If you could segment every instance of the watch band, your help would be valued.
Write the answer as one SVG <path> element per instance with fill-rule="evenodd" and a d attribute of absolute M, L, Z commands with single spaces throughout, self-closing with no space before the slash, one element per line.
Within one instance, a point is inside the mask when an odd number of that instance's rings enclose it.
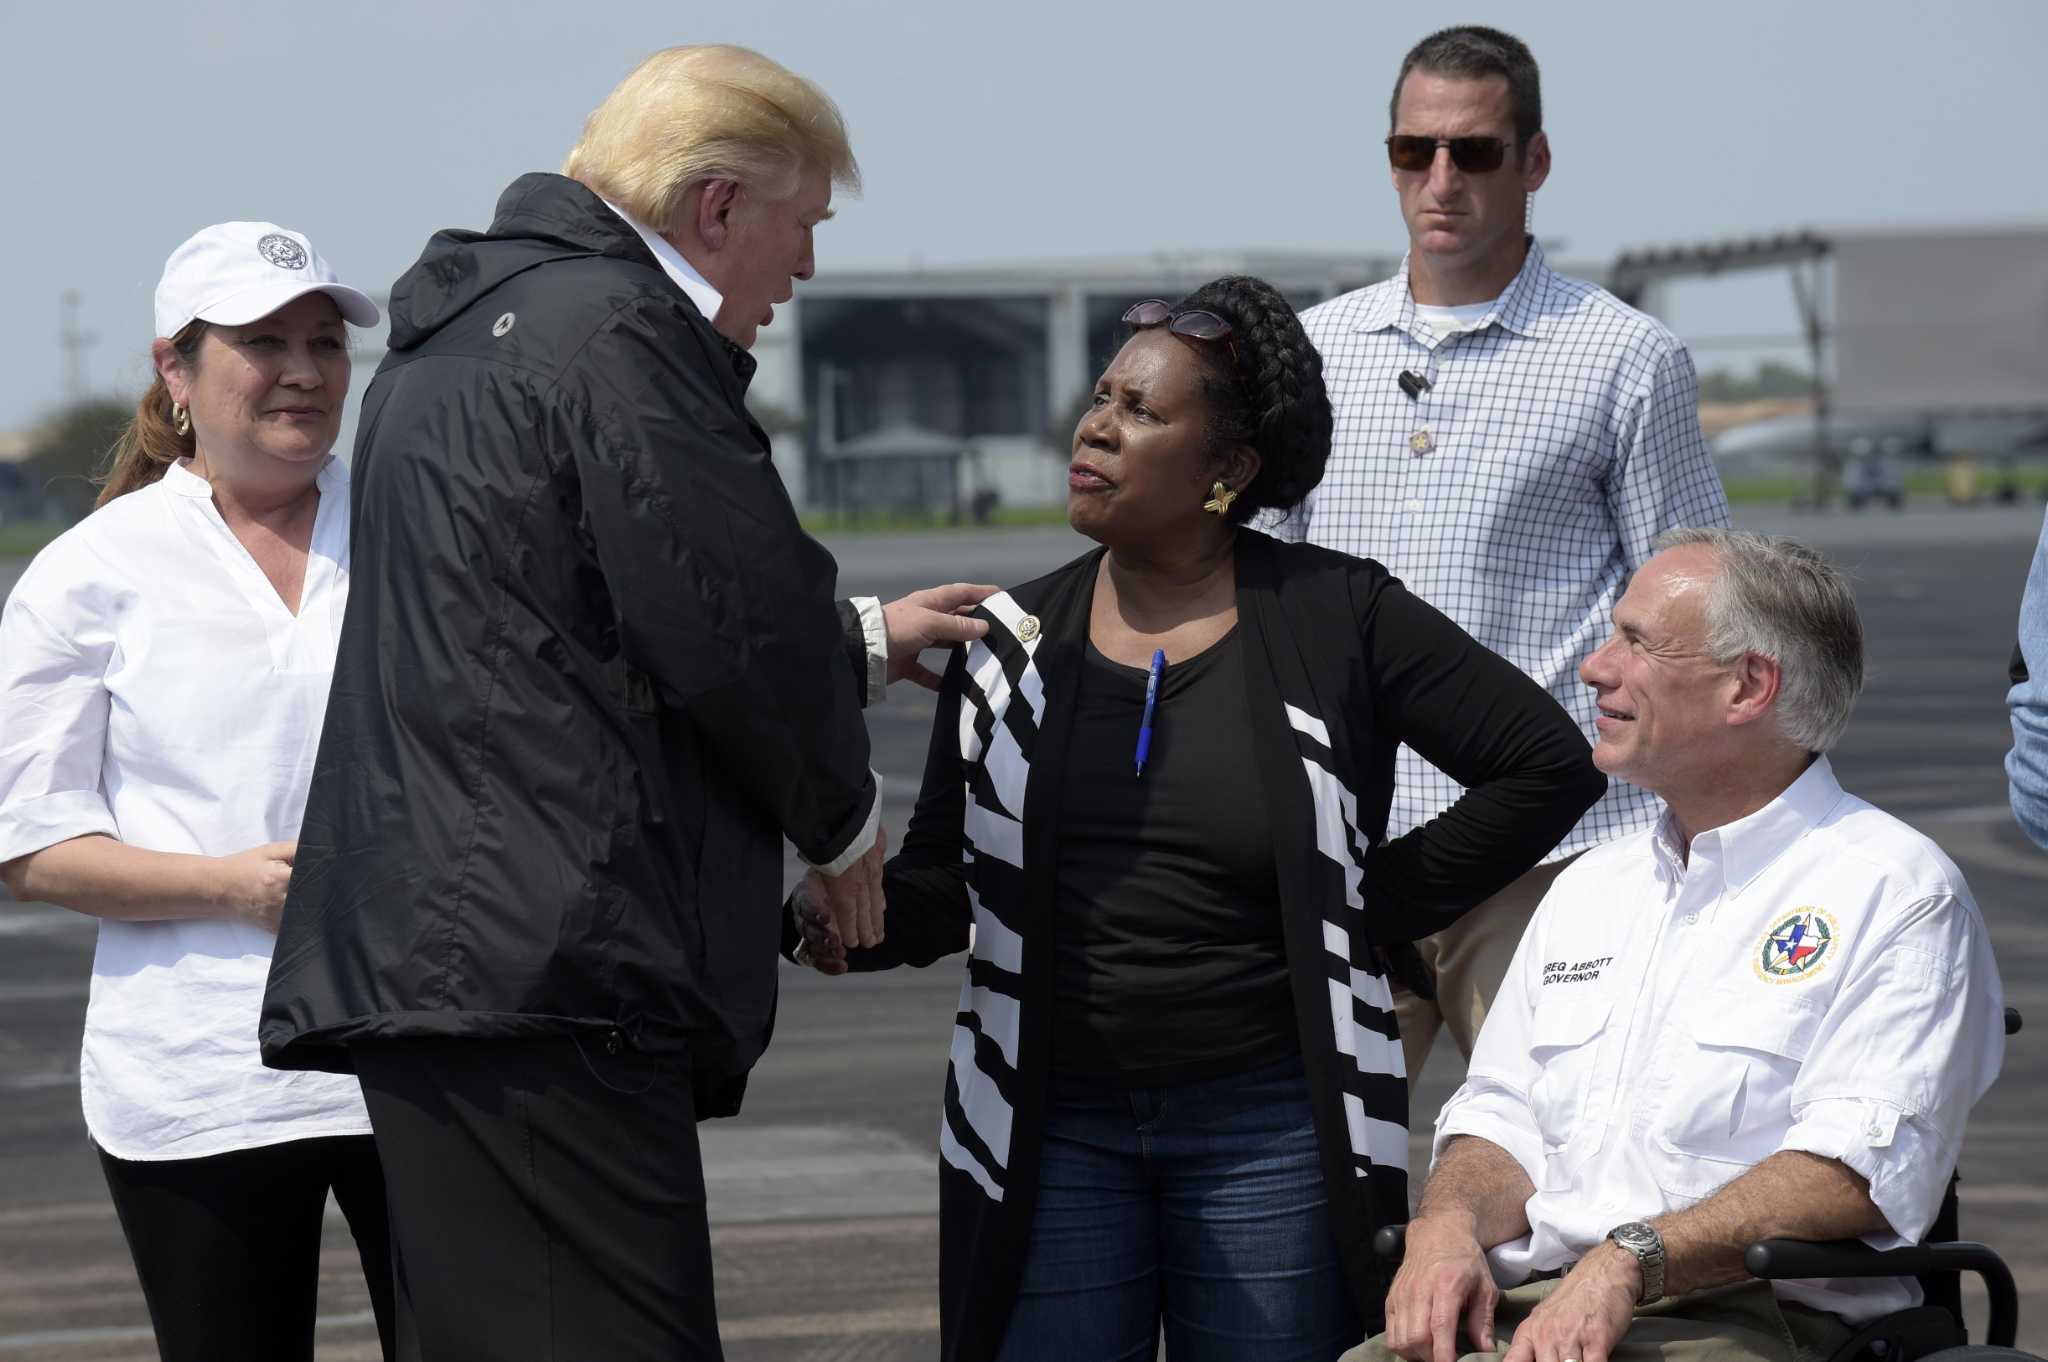
<path fill-rule="evenodd" d="M 1637 1306 L 1653 1304 L 1663 1298 L 1666 1261 L 1665 1247 L 1660 1233 L 1652 1225 L 1642 1221 L 1632 1221 L 1613 1227 L 1606 1237 L 1637 1258 L 1643 1282 Z"/>

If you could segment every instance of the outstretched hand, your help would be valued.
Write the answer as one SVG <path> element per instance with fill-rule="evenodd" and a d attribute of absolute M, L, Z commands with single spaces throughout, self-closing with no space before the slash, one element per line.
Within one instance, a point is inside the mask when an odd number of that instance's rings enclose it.
<path fill-rule="evenodd" d="M 878 824 L 875 844 L 840 875 L 832 876 L 813 869 L 806 877 L 805 888 L 813 894 L 833 932 L 845 947 L 857 948 L 877 946 L 883 941 L 885 905 L 882 886 L 882 873 L 886 852 L 886 829 Z"/>
<path fill-rule="evenodd" d="M 806 965 L 824 975 L 835 976 L 848 972 L 844 944 L 832 926 L 824 901 L 823 877 L 812 870 L 805 877 L 793 898 L 796 923 L 801 939 L 795 958 L 798 964 Z"/>
<path fill-rule="evenodd" d="M 967 614 L 1000 588 L 989 585 L 954 583 L 911 593 L 883 606 L 888 658 L 887 679 L 891 682 L 908 679 L 933 692 L 940 688 L 940 677 L 922 664 L 919 656 L 927 649 L 977 640 L 986 635 L 987 623 L 967 618 Z"/>

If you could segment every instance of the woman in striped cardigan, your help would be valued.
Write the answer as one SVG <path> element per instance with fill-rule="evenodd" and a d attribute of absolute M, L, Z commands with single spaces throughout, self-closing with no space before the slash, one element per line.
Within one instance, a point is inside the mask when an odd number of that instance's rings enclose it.
<path fill-rule="evenodd" d="M 886 869 L 887 939 L 849 951 L 832 935 L 815 885 L 791 896 L 791 953 L 828 973 L 925 963 L 970 947 L 939 1131 L 942 1189 L 942 1356 L 950 1361 L 1152 1359 L 1162 1324 L 1173 1359 L 1328 1359 L 1378 1327 L 1386 1276 L 1368 1246 L 1380 1224 L 1406 1218 L 1406 1089 L 1388 976 L 1403 944 L 1434 932 L 1539 860 L 1604 789 L 1575 725 L 1542 690 L 1370 562 L 1246 530 L 1253 513 L 1296 505 L 1322 476 L 1332 425 L 1319 359 L 1284 300 L 1261 280 L 1221 278 L 1172 307 L 1155 300 L 1130 309 L 1131 337 L 1102 376 L 1074 435 L 1069 521 L 1103 547 L 983 604 L 988 637 L 954 656 L 943 681 L 921 794 L 902 849 Z M 1384 839 L 1396 747 L 1405 741 L 1468 788 L 1445 814 L 1403 837 Z"/>

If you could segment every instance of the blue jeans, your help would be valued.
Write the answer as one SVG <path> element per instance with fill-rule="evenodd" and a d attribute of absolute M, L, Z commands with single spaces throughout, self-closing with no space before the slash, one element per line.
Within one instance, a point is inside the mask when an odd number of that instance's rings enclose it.
<path fill-rule="evenodd" d="M 999 1362 L 1154 1362 L 1162 1321 L 1170 1362 L 1329 1362 L 1363 1337 L 1332 1237 L 1303 1062 L 1297 1057 L 1249 1072 L 1165 1089 L 1130 1089 L 1107 1083 L 1055 1077 L 1048 1102 L 1035 1213 L 1018 1297 Z"/>

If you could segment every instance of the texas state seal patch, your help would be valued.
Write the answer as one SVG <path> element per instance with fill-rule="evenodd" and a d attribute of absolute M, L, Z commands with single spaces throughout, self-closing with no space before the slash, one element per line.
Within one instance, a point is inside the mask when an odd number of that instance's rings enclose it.
<path fill-rule="evenodd" d="M 1811 978 L 1821 971 L 1832 954 L 1837 933 L 1836 924 L 1830 915 L 1814 907 L 1800 907 L 1781 918 L 1765 934 L 1755 959 L 1757 975 L 1766 982 L 1789 983 Z"/>

